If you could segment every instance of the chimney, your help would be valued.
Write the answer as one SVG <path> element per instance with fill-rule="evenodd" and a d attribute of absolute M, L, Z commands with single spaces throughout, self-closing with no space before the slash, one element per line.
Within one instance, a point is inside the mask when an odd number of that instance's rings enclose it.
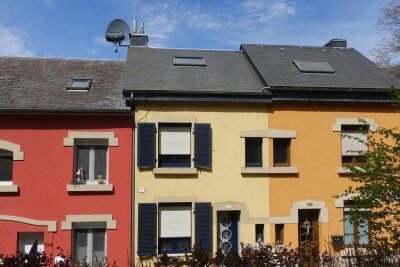
<path fill-rule="evenodd" d="M 333 39 L 332 39 L 325 44 L 324 47 L 341 48 L 347 48 L 347 40 L 345 39 L 341 39 L 335 38 Z"/>
<path fill-rule="evenodd" d="M 135 19 L 133 22 L 133 28 L 132 32 L 129 37 L 130 37 L 130 46 L 147 46 L 148 44 L 148 36 L 144 31 L 144 22 L 142 22 L 140 31 L 138 34 L 137 27 L 137 23 Z"/>

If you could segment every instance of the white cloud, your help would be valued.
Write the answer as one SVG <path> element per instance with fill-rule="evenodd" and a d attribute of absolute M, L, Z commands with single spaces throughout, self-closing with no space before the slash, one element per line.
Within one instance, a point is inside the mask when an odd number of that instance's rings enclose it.
<path fill-rule="evenodd" d="M 243 9 L 247 16 L 252 19 L 256 22 L 263 23 L 267 23 L 274 19 L 281 17 L 284 17 L 288 15 L 292 15 L 296 13 L 295 5 L 284 0 L 275 0 L 271 1 L 259 0 L 246 0 L 243 4 Z"/>
<path fill-rule="evenodd" d="M 28 40 L 28 35 L 17 27 L 7 27 L 0 25 L 0 56 L 34 56 L 34 50 L 32 46 Z"/>
<path fill-rule="evenodd" d="M 93 40 L 94 43 L 100 45 L 108 45 L 110 44 L 106 41 L 105 36 L 96 36 L 98 37 L 94 37 Z"/>

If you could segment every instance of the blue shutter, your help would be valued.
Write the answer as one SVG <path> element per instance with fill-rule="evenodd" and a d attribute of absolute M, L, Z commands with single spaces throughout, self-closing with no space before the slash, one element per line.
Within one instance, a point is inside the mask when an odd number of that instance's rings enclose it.
<path fill-rule="evenodd" d="M 138 256 L 152 256 L 156 255 L 156 240 L 157 226 L 156 221 L 157 223 L 157 205 L 154 203 L 139 203 L 138 206 Z"/>
<path fill-rule="evenodd" d="M 156 128 L 154 123 L 138 123 L 138 162 L 137 160 L 138 167 L 145 168 L 154 168 L 156 159 Z"/>
<path fill-rule="evenodd" d="M 194 125 L 194 163 L 195 167 L 206 168 L 211 169 L 211 126 L 212 125 L 208 124 L 199 123 Z"/>
<path fill-rule="evenodd" d="M 211 203 L 201 203 L 197 202 L 199 203 L 195 203 L 195 245 L 201 245 L 204 250 L 209 253 L 212 253 L 212 208 Z"/>

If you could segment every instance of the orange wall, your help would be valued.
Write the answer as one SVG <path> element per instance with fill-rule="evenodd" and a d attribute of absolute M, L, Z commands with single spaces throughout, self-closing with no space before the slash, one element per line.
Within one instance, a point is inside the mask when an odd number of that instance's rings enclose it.
<path fill-rule="evenodd" d="M 112 214 L 113 219 L 117 221 L 117 230 L 107 230 L 107 254 L 109 258 L 125 264 L 130 247 L 131 157 L 131 117 L 124 115 L 119 116 L 91 115 L 9 115 L 1 114 L 0 119 L 0 140 L 6 140 L 20 145 L 26 157 L 21 161 L 14 161 L 13 170 L 13 183 L 19 185 L 19 194 L 0 193 L 0 214 L 17 216 L 40 220 L 48 220 L 57 221 L 57 231 L 54 235 L 53 247 L 44 248 L 49 253 L 58 246 L 63 248 L 64 252 L 71 253 L 71 231 L 62 231 L 60 222 L 65 220 L 67 214 Z M 62 140 L 68 135 L 68 131 L 113 131 L 119 142 L 118 147 L 109 147 L 109 183 L 114 184 L 114 192 L 107 194 L 101 194 L 94 192 L 85 192 L 77 194 L 69 194 L 66 190 L 67 183 L 71 183 L 73 171 L 73 147 L 65 147 Z M 53 234 L 47 232 L 47 227 L 29 225 L 15 222 L 0 221 L 0 253 L 14 253 L 17 247 L 17 231 L 45 231 L 45 243 L 53 241 Z"/>
<path fill-rule="evenodd" d="M 400 114 L 395 112 L 391 105 L 373 104 L 355 104 L 351 103 L 345 104 L 323 103 L 276 103 L 269 106 L 268 128 L 297 131 L 297 138 L 291 140 L 291 165 L 299 168 L 299 175 L 282 175 L 270 177 L 270 217 L 289 216 L 293 202 L 304 200 L 324 201 L 329 211 L 329 223 L 322 227 L 323 235 L 343 234 L 343 223 L 339 221 L 342 219 L 343 209 L 335 208 L 333 196 L 344 191 L 350 184 L 346 176 L 339 176 L 337 169 L 341 164 L 341 132 L 332 132 L 332 125 L 336 122 L 336 118 L 372 118 L 381 127 L 394 127 L 400 125 Z M 285 233 L 285 243 L 292 241 L 297 241 L 297 236 L 292 234 L 289 241 L 289 235 Z"/>

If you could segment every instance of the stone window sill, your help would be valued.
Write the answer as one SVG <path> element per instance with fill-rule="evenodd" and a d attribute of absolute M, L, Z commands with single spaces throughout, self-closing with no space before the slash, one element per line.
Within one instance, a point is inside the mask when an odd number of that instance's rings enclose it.
<path fill-rule="evenodd" d="M 113 190 L 113 184 L 81 184 L 77 185 L 71 184 L 67 184 L 67 191 L 70 192 L 112 192 Z"/>
<path fill-rule="evenodd" d="M 342 166 L 338 167 L 337 170 L 338 174 L 347 174 L 351 173 L 351 170 L 346 167 Z M 363 169 L 360 167 L 356 167 L 356 169 L 361 170 Z"/>
<path fill-rule="evenodd" d="M 269 167 L 271 168 L 263 167 L 243 167 L 245 168 L 241 168 L 241 173 L 244 174 L 296 174 L 299 172 L 297 167 Z"/>
<path fill-rule="evenodd" d="M 193 175 L 197 174 L 197 168 L 155 168 L 153 171 L 154 174 L 186 174 Z"/>
<path fill-rule="evenodd" d="M 18 185 L 0 185 L 0 193 L 16 193 L 20 190 L 19 189 Z"/>

